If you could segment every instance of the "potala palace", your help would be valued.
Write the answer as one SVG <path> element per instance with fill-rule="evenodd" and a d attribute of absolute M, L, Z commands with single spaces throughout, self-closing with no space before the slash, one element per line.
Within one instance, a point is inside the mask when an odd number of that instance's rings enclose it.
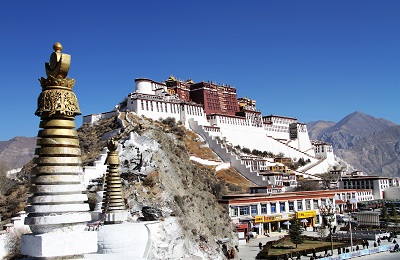
<path fill-rule="evenodd" d="M 139 78 L 135 79 L 136 87 L 134 92 L 129 93 L 125 100 L 126 104 L 125 110 L 155 120 L 164 119 L 168 117 L 174 118 L 201 136 L 211 149 L 218 154 L 223 161 L 230 162 L 231 166 L 254 183 L 261 185 L 265 185 L 266 176 L 265 171 L 273 171 L 273 167 L 281 167 L 285 168 L 283 162 L 268 158 L 262 158 L 255 156 L 250 156 L 232 152 L 231 147 L 247 148 L 251 151 L 255 150 L 268 152 L 296 162 L 300 159 L 309 163 L 292 172 L 288 169 L 293 174 L 302 175 L 312 178 L 316 174 L 325 173 L 340 165 L 334 156 L 331 144 L 323 142 L 310 140 L 305 123 L 300 122 L 294 117 L 271 115 L 264 116 L 256 107 L 256 101 L 246 97 L 238 98 L 236 92 L 236 88 L 225 85 L 219 85 L 213 82 L 202 82 L 196 83 L 191 80 L 183 81 L 171 76 L 164 82 L 157 82 L 151 79 Z M 83 123 L 93 123 L 100 119 L 109 117 L 123 109 L 118 107 L 113 111 L 100 114 L 92 114 L 83 117 Z M 283 186 L 292 186 L 288 177 L 289 185 Z M 283 184 L 268 182 L 270 184 Z"/>

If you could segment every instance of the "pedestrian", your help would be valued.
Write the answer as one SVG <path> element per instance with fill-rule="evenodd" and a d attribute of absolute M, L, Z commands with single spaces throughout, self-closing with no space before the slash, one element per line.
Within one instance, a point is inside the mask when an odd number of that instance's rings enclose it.
<path fill-rule="evenodd" d="M 380 236 L 377 241 L 378 245 L 379 247 L 381 243 L 381 241 Z"/>
<path fill-rule="evenodd" d="M 262 248 L 262 243 L 260 241 L 259 244 L 258 243 L 259 246 L 260 251 Z"/>
<path fill-rule="evenodd" d="M 364 240 L 362 240 L 362 245 L 364 250 L 366 245 Z"/>
<path fill-rule="evenodd" d="M 377 244 L 375 240 L 374 243 L 374 247 L 377 247 Z"/>
<path fill-rule="evenodd" d="M 360 250 L 359 249 L 359 245 L 357 243 L 356 247 L 356 251 Z"/>
<path fill-rule="evenodd" d="M 367 249 L 369 248 L 369 243 L 366 239 L 365 241 Z"/>

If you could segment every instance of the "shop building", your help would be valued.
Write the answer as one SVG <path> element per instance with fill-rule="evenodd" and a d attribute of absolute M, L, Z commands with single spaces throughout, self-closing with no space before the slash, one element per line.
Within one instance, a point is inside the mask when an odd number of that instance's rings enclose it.
<path fill-rule="evenodd" d="M 282 232 L 289 228 L 288 222 L 297 217 L 305 227 L 316 227 L 327 224 L 327 220 L 320 213 L 320 208 L 331 204 L 337 214 L 343 213 L 343 208 L 336 203 L 345 204 L 354 197 L 354 201 L 367 198 L 373 200 L 373 198 L 371 190 L 318 190 L 316 191 L 306 191 L 269 194 L 253 193 L 255 194 L 244 194 L 226 195 L 220 200 L 220 204 L 226 208 L 233 223 L 242 229 L 248 232 L 252 231 L 259 235 L 265 235 L 272 232 Z M 368 196 L 360 194 L 359 192 L 368 193 Z M 332 224 L 336 226 L 336 219 Z"/>

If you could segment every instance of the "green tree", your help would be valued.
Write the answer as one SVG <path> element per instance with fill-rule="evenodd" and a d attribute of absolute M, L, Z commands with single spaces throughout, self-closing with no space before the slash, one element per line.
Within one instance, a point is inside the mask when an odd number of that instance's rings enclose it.
<path fill-rule="evenodd" d="M 322 240 L 322 239 L 326 237 L 327 230 L 325 226 L 321 226 L 320 228 L 319 226 L 317 233 L 320 238 L 321 242 Z"/>
<path fill-rule="evenodd" d="M 398 218 L 398 214 L 397 209 L 396 209 L 394 204 L 391 204 L 390 207 L 390 213 L 391 219 L 395 224 L 397 227 Z"/>
<path fill-rule="evenodd" d="M 385 204 L 384 203 L 381 209 L 381 213 L 380 214 L 381 220 L 388 220 L 389 215 L 388 214 L 387 208 Z"/>
<path fill-rule="evenodd" d="M 301 230 L 301 226 L 297 218 L 296 218 L 292 220 L 291 219 L 291 224 L 289 229 L 289 233 L 290 239 L 296 246 L 297 249 L 298 244 L 302 244 L 304 240 L 302 236 L 303 231 Z"/>

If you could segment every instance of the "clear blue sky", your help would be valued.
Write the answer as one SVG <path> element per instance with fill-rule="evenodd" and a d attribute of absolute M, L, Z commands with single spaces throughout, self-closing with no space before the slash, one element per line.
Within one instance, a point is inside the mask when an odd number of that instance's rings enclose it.
<path fill-rule="evenodd" d="M 183 80 L 191 78 L 195 81 L 214 81 L 235 86 L 239 96 L 246 96 L 257 100 L 257 107 L 264 115 L 273 114 L 296 117 L 302 122 L 321 120 L 338 121 L 354 111 L 359 111 L 400 124 L 400 1 L 214 1 L 25 1 L 0 1 L 0 61 L 1 89 L 0 102 L 3 115 L 0 140 L 4 141 L 16 136 L 36 136 L 40 119 L 34 115 L 37 98 L 41 90 L 38 78 L 45 76 L 44 63 L 48 62 L 54 41 L 63 43 L 63 52 L 73 55 L 69 76 L 76 79 L 74 90 L 78 98 L 82 114 L 88 114 L 109 111 L 129 93 L 134 90 L 134 78 L 145 77 L 158 81 L 166 80 L 171 74 Z M 79 127 L 83 119 L 80 115 L 76 120 Z"/>

